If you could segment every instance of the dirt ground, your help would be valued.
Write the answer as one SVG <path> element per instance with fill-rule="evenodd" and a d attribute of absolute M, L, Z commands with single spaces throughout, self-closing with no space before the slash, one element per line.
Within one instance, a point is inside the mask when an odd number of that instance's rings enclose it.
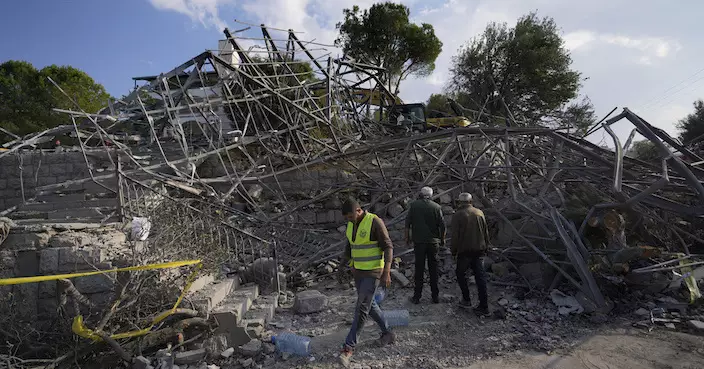
<path fill-rule="evenodd" d="M 598 322 L 586 315 L 562 317 L 546 296 L 519 299 L 509 290 L 492 290 L 493 307 L 498 307 L 497 300 L 504 299 L 505 318 L 478 318 L 472 313 L 457 306 L 458 291 L 451 285 L 443 285 L 440 293 L 444 300 L 439 304 L 431 304 L 427 297 L 420 306 L 407 302 L 412 292 L 410 288 L 394 288 L 383 304 L 383 310 L 408 309 L 411 317 L 409 326 L 396 328 L 397 343 L 383 348 L 375 347 L 373 343 L 380 330 L 369 322 L 354 356 L 352 368 L 361 369 L 388 368 L 434 368 L 495 369 L 568 368 L 602 369 L 613 368 L 704 368 L 704 341 L 701 337 L 656 326 L 652 331 L 631 326 L 636 317 L 622 316 L 604 316 Z M 305 316 L 295 315 L 291 309 L 285 306 L 278 311 L 274 323 L 276 330 L 288 330 L 313 337 L 311 343 L 313 357 L 263 362 L 263 368 L 339 368 L 336 358 L 351 323 L 352 309 L 356 296 L 353 288 L 345 288 L 333 281 L 322 281 L 314 287 L 329 297 L 329 308 L 319 313 Z"/>

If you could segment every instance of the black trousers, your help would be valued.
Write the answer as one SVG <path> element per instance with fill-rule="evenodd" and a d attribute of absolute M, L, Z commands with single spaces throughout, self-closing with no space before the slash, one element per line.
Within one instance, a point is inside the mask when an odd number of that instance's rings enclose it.
<path fill-rule="evenodd" d="M 414 245 L 415 259 L 415 288 L 414 297 L 419 299 L 422 295 L 422 291 L 424 282 L 425 265 L 427 259 L 427 263 L 429 272 L 431 293 L 434 298 L 439 297 L 438 278 L 438 245 L 431 243 L 420 243 Z"/>
<path fill-rule="evenodd" d="M 457 260 L 456 275 L 458 283 L 465 301 L 470 301 L 470 296 L 466 274 L 469 269 L 471 269 L 474 275 L 477 286 L 479 298 L 479 307 L 486 310 L 488 307 L 487 276 L 483 266 L 484 262 L 484 253 L 464 253 L 458 255 Z"/>

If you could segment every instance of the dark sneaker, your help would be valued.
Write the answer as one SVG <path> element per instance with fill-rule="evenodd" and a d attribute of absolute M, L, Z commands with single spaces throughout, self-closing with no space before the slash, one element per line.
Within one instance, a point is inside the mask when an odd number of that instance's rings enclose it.
<path fill-rule="evenodd" d="M 381 347 L 395 343 L 395 335 L 396 334 L 391 331 L 390 331 L 381 335 L 379 339 L 376 340 L 376 344 Z"/>
<path fill-rule="evenodd" d="M 415 296 L 410 298 L 410 302 L 417 305 L 418 304 L 420 303 L 420 297 L 415 297 Z"/>
<path fill-rule="evenodd" d="M 463 308 L 471 308 L 472 306 L 470 301 L 468 300 L 464 300 L 464 299 L 459 302 L 459 306 Z"/>
<path fill-rule="evenodd" d="M 338 360 L 341 365 L 346 368 L 349 368 L 351 363 L 351 359 L 353 355 L 353 350 L 345 345 L 342 350 L 338 357 Z"/>
<path fill-rule="evenodd" d="M 432 296 L 432 301 L 434 304 L 438 304 L 440 301 L 439 297 L 438 296 L 434 296 L 433 298 Z"/>
<path fill-rule="evenodd" d="M 478 316 L 486 316 L 490 315 L 489 309 L 485 307 L 481 307 L 477 306 L 478 307 L 473 308 L 474 313 Z"/>

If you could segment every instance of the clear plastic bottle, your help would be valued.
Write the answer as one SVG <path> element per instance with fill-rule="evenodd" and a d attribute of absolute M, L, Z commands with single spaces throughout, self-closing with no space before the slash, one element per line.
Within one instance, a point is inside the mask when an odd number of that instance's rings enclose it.
<path fill-rule="evenodd" d="M 276 347 L 277 351 L 282 353 L 285 352 L 295 355 L 305 357 L 310 356 L 310 338 L 308 337 L 302 336 L 287 332 L 285 332 L 271 338 Z"/>
<path fill-rule="evenodd" d="M 384 317 L 389 327 L 406 326 L 409 324 L 409 314 L 408 310 L 402 309 L 404 310 L 395 310 L 383 311 Z"/>
<path fill-rule="evenodd" d="M 382 302 L 386 296 L 387 292 L 386 288 L 382 287 L 378 287 L 376 291 L 374 297 L 375 300 L 378 305 L 381 305 Z"/>

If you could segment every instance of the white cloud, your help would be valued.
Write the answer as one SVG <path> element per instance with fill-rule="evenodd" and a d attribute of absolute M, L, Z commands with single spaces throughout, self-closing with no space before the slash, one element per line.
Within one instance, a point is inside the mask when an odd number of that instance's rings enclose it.
<path fill-rule="evenodd" d="M 213 26 L 221 30 L 226 27 L 226 22 L 219 17 L 219 8 L 224 5 L 231 4 L 232 0 L 149 0 L 154 7 L 160 10 L 165 10 L 174 11 L 186 15 L 195 22 L 198 22 L 207 27 Z"/>
<path fill-rule="evenodd" d="M 625 49 L 635 50 L 639 52 L 640 56 L 634 59 L 637 63 L 645 65 L 652 65 L 654 58 L 664 59 L 683 49 L 681 45 L 678 41 L 659 37 L 633 37 L 624 35 L 612 34 L 599 34 L 592 31 L 580 30 L 571 32 L 563 36 L 565 43 L 565 47 L 571 51 L 585 51 L 592 47 L 602 45 L 611 45 L 618 46 Z"/>
<path fill-rule="evenodd" d="M 596 40 L 596 36 L 594 32 L 588 31 L 575 31 L 567 34 L 563 36 L 565 42 L 565 46 L 568 50 L 573 51 L 580 48 L 587 47 Z"/>

